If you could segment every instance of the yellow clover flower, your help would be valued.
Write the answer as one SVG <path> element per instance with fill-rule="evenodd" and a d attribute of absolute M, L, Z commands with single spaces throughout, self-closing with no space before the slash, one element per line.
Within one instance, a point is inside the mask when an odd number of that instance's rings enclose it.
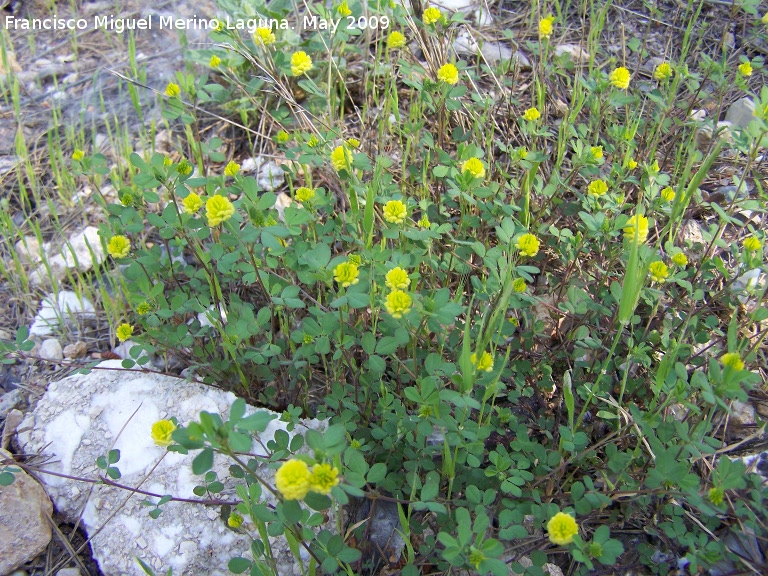
<path fill-rule="evenodd" d="M 223 196 L 219 195 L 214 195 L 206 201 L 206 216 L 210 227 L 214 227 L 227 220 L 235 213 L 235 209 L 231 201 Z"/>
<path fill-rule="evenodd" d="M 574 517 L 568 514 L 561 512 L 557 512 L 548 522 L 546 526 L 547 531 L 550 541 L 558 545 L 566 545 L 572 542 L 574 536 L 578 534 L 578 525 Z"/>
<path fill-rule="evenodd" d="M 525 292 L 527 288 L 527 284 L 523 278 L 516 278 L 513 283 L 512 287 L 515 292 L 520 293 Z"/>
<path fill-rule="evenodd" d="M 553 32 L 553 28 L 554 16 L 549 16 L 540 20 L 538 29 L 540 38 L 549 38 Z"/>
<path fill-rule="evenodd" d="M 75 149 L 72 155 L 72 159 L 76 161 L 81 161 L 85 158 L 85 153 L 81 150 L 79 149 Z"/>
<path fill-rule="evenodd" d="M 630 159 L 627 164 L 627 167 L 630 169 L 628 170 L 633 170 L 638 167 L 638 163 L 636 160 L 632 159 Z"/>
<path fill-rule="evenodd" d="M 212 55 L 209 61 L 209 66 L 213 68 L 215 68 L 219 67 L 221 63 L 221 59 L 216 55 Z"/>
<path fill-rule="evenodd" d="M 670 79 L 673 73 L 673 70 L 671 66 L 668 62 L 663 62 L 657 66 L 654 71 L 653 76 L 655 80 L 660 81 Z"/>
<path fill-rule="evenodd" d="M 276 42 L 276 37 L 269 27 L 258 27 L 254 33 L 253 37 L 256 44 L 262 46 L 267 46 L 272 44 Z"/>
<path fill-rule="evenodd" d="M 602 196 L 608 191 L 608 187 L 605 181 L 601 179 L 596 179 L 588 184 L 588 193 L 595 196 Z"/>
<path fill-rule="evenodd" d="M 181 92 L 179 85 L 174 83 L 168 83 L 165 89 L 165 93 L 167 97 L 173 98 L 177 98 L 180 96 Z"/>
<path fill-rule="evenodd" d="M 345 170 L 349 170 L 351 166 L 353 158 L 351 153 L 346 146 L 337 146 L 331 154 L 331 162 L 334 168 L 338 172 Z"/>
<path fill-rule="evenodd" d="M 417 223 L 419 227 L 424 228 L 430 228 L 431 224 L 428 218 L 429 217 L 425 215 L 420 218 L 420 219 Z"/>
<path fill-rule="evenodd" d="M 300 202 L 304 202 L 305 203 L 310 201 L 314 198 L 315 194 L 315 190 L 305 187 L 301 187 L 295 190 L 295 195 L 296 199 Z"/>
<path fill-rule="evenodd" d="M 203 202 L 201 198 L 197 193 L 191 192 L 182 201 L 183 208 L 185 213 L 192 214 L 196 213 L 203 205 Z"/>
<path fill-rule="evenodd" d="M 240 169 L 240 165 L 234 162 L 235 161 L 230 161 L 224 168 L 224 176 L 234 177 L 239 173 Z"/>
<path fill-rule="evenodd" d="M 539 111 L 535 106 L 526 110 L 522 116 L 524 120 L 529 121 L 534 121 L 540 118 L 541 115 Z"/>
<path fill-rule="evenodd" d="M 442 66 L 438 71 L 437 76 L 438 80 L 446 83 L 451 85 L 455 85 L 459 79 L 459 74 L 458 70 L 454 64 L 449 63 Z"/>
<path fill-rule="evenodd" d="M 305 74 L 310 71 L 313 67 L 312 61 L 309 55 L 308 55 L 303 51 L 298 51 L 293 54 L 291 58 L 291 70 L 293 75 L 298 77 Z"/>
<path fill-rule="evenodd" d="M 154 423 L 151 428 L 151 436 L 156 445 L 163 447 L 166 447 L 174 443 L 171 437 L 173 432 L 178 428 L 171 420 L 163 419 Z"/>
<path fill-rule="evenodd" d="M 481 355 L 479 359 L 476 353 L 473 353 L 470 358 L 472 363 L 478 371 L 492 372 L 494 364 L 493 357 L 489 352 L 485 351 Z"/>
<path fill-rule="evenodd" d="M 311 488 L 311 473 L 307 464 L 300 460 L 294 458 L 283 463 L 275 475 L 275 485 L 277 489 L 283 496 L 287 500 L 299 500 L 304 498 Z"/>
<path fill-rule="evenodd" d="M 350 138 L 346 140 L 346 143 L 350 148 L 355 149 L 359 148 L 361 144 L 359 140 L 355 138 Z"/>
<path fill-rule="evenodd" d="M 287 131 L 283 130 L 279 130 L 277 134 L 276 135 L 276 139 L 279 144 L 284 144 L 290 141 L 291 140 L 291 136 L 290 135 Z"/>
<path fill-rule="evenodd" d="M 389 35 L 387 39 L 386 46 L 389 49 L 394 50 L 402 48 L 406 45 L 406 38 L 401 32 L 397 31 L 392 31 Z"/>
<path fill-rule="evenodd" d="M 598 160 L 602 159 L 604 155 L 603 152 L 602 146 L 594 146 L 590 148 L 590 153 L 592 157 L 594 160 Z"/>
<path fill-rule="evenodd" d="M 516 246 L 520 251 L 523 256 L 533 257 L 539 252 L 540 242 L 533 234 L 527 233 L 521 236 L 517 241 Z"/>
<path fill-rule="evenodd" d="M 123 323 L 118 326 L 116 330 L 116 335 L 119 341 L 123 342 L 129 339 L 132 335 L 134 330 L 133 326 L 127 323 Z"/>
<path fill-rule="evenodd" d="M 385 306 L 387 311 L 393 318 L 398 319 L 402 318 L 402 316 L 410 312 L 412 305 L 412 299 L 407 293 L 401 290 L 393 290 L 386 298 Z"/>
<path fill-rule="evenodd" d="M 688 259 L 683 252 L 678 252 L 671 256 L 672 262 L 676 265 L 680 267 L 685 267 L 688 263 Z"/>
<path fill-rule="evenodd" d="M 768 12 L 766 12 L 761 19 L 761 22 L 766 25 L 768 25 Z"/>
<path fill-rule="evenodd" d="M 407 216 L 407 207 L 401 200 L 391 200 L 386 203 L 383 210 L 384 219 L 388 222 L 395 224 L 402 224 L 405 220 Z"/>
<path fill-rule="evenodd" d="M 473 157 L 464 162 L 461 167 L 461 172 L 464 174 L 469 173 L 475 178 L 483 178 L 486 173 L 485 168 L 481 160 L 477 158 Z"/>
<path fill-rule="evenodd" d="M 177 166 L 177 172 L 181 175 L 186 176 L 192 173 L 194 169 L 193 167 L 186 158 L 182 158 L 179 162 Z"/>
<path fill-rule="evenodd" d="M 660 196 L 664 201 L 671 202 L 675 199 L 676 195 L 674 189 L 670 187 L 666 187 L 661 190 Z"/>
<path fill-rule="evenodd" d="M 611 84 L 617 88 L 626 90 L 629 87 L 631 75 L 628 69 L 624 67 L 618 67 L 612 71 L 609 75 L 609 79 Z"/>
<path fill-rule="evenodd" d="M 350 262 L 345 262 L 337 265 L 334 269 L 334 278 L 342 287 L 346 288 L 359 282 L 359 270 L 357 265 Z"/>
<path fill-rule="evenodd" d="M 762 246 L 762 244 L 760 240 L 754 236 L 750 236 L 745 238 L 743 242 L 743 246 L 747 251 L 754 252 L 758 251 Z"/>
<path fill-rule="evenodd" d="M 720 359 L 723 365 L 731 368 L 736 371 L 741 371 L 744 367 L 744 363 L 740 357 L 738 353 L 733 352 L 724 354 Z"/>
<path fill-rule="evenodd" d="M 137 314 L 142 315 L 144 315 L 148 313 L 152 310 L 152 306 L 148 303 L 146 302 L 142 302 L 137 306 L 136 310 Z"/>
<path fill-rule="evenodd" d="M 716 506 L 720 506 L 724 501 L 724 492 L 723 488 L 719 487 L 712 487 L 708 492 L 708 498 L 712 504 Z"/>
<path fill-rule="evenodd" d="M 396 267 L 385 274 L 385 283 L 387 287 L 393 290 L 400 289 L 406 289 L 410 286 L 411 281 L 406 270 L 400 267 Z"/>
<path fill-rule="evenodd" d="M 627 222 L 623 230 L 625 238 L 631 242 L 639 244 L 644 243 L 647 238 L 649 230 L 648 223 L 648 218 L 641 215 L 633 215 Z"/>
<path fill-rule="evenodd" d="M 649 269 L 649 273 L 651 278 L 654 282 L 661 283 L 665 282 L 669 274 L 668 266 L 662 261 L 657 261 L 650 264 Z"/>
<path fill-rule="evenodd" d="M 424 24 L 428 26 L 433 24 L 439 21 L 443 17 L 439 9 L 435 7 L 430 7 L 423 11 L 423 20 Z"/>
<path fill-rule="evenodd" d="M 114 235 L 109 241 L 107 245 L 107 250 L 110 255 L 115 258 L 121 258 L 125 257 L 130 253 L 131 247 L 131 242 L 125 235 Z"/>
<path fill-rule="evenodd" d="M 738 71 L 739 69 L 740 74 L 747 77 L 752 75 L 753 69 L 750 62 L 744 62 L 738 66 Z"/>
<path fill-rule="evenodd" d="M 346 1 L 343 1 L 336 9 L 336 10 L 339 15 L 344 18 L 351 15 L 353 13 L 352 12 L 348 5 Z"/>
<path fill-rule="evenodd" d="M 311 489 L 314 492 L 325 495 L 329 494 L 332 488 L 339 484 L 339 470 L 330 464 L 326 463 L 313 465 L 310 479 Z"/>
<path fill-rule="evenodd" d="M 236 529 L 243 525 L 244 519 L 242 515 L 235 511 L 232 511 L 227 519 L 227 523 L 230 528 Z"/>
<path fill-rule="evenodd" d="M 311 134 L 307 141 L 307 145 L 310 147 L 317 147 L 320 143 L 320 141 L 318 137 L 314 134 Z"/>

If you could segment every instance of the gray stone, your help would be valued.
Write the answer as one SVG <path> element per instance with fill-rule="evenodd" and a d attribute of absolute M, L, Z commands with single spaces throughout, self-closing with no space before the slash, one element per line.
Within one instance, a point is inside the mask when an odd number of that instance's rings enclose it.
<path fill-rule="evenodd" d="M 14 482 L 8 486 L 0 486 L 0 549 L 0 574 L 8 574 L 19 566 L 35 558 L 45 549 L 52 537 L 51 526 L 49 518 L 53 511 L 51 503 L 45 492 L 35 480 L 16 467 Z M 11 453 L 0 449 L 0 460 L 12 459 Z"/>
<path fill-rule="evenodd" d="M 555 47 L 554 52 L 556 56 L 560 56 L 564 54 L 569 54 L 572 60 L 577 63 L 588 63 L 590 59 L 590 54 L 583 48 L 579 45 L 573 44 L 560 44 Z"/>
<path fill-rule="evenodd" d="M 2 433 L 2 439 L 0 442 L 0 448 L 5 449 L 9 449 L 11 438 L 16 432 L 24 417 L 23 413 L 17 409 L 13 409 L 6 415 Z"/>
<path fill-rule="evenodd" d="M 63 280 L 70 271 L 83 273 L 88 271 L 105 260 L 106 254 L 96 227 L 90 226 L 73 235 L 63 245 L 59 254 L 49 255 L 45 254 L 48 266 L 42 264 L 30 273 L 29 280 L 34 285 L 44 285 L 52 279 L 59 281 Z"/>
<path fill-rule="evenodd" d="M 56 574 L 56 576 L 80 576 L 81 574 L 80 570 L 77 568 L 66 568 L 59 570 Z"/>
<path fill-rule="evenodd" d="M 755 108 L 755 104 L 753 100 L 748 97 L 744 97 L 731 104 L 726 113 L 725 121 L 730 123 L 735 127 L 742 128 L 746 128 L 751 121 L 755 120 L 754 114 Z"/>
<path fill-rule="evenodd" d="M 80 358 L 85 356 L 87 352 L 87 346 L 83 341 L 78 341 L 78 342 L 65 346 L 63 350 L 63 354 L 65 358 L 71 359 L 75 359 Z"/>
<path fill-rule="evenodd" d="M 95 310 L 89 299 L 79 296 L 71 291 L 62 290 L 56 296 L 50 294 L 42 300 L 40 309 L 34 320 L 30 330 L 30 335 L 34 336 L 43 337 L 51 335 L 63 325 L 73 324 L 78 325 L 85 320 L 95 319 Z"/>
<path fill-rule="evenodd" d="M 45 339 L 40 346 L 39 355 L 43 360 L 57 361 L 62 360 L 64 356 L 61 344 L 57 339 Z"/>
<path fill-rule="evenodd" d="M 479 55 L 490 65 L 494 65 L 502 61 L 508 61 L 514 58 L 522 68 L 530 67 L 530 61 L 520 52 L 515 52 L 507 46 L 498 42 L 486 42 L 478 43 L 472 35 L 466 31 L 459 33 L 453 44 L 453 48 L 459 55 L 466 56 L 475 56 Z"/>
<path fill-rule="evenodd" d="M 22 389 L 17 388 L 0 396 L 0 419 L 5 418 L 10 411 L 23 403 L 24 399 Z"/>
<path fill-rule="evenodd" d="M 46 468 L 52 471 L 78 477 L 96 478 L 99 472 L 94 465 L 97 458 L 114 448 L 122 452 L 116 465 L 122 473 L 120 483 L 133 486 L 143 483 L 143 488 L 156 493 L 194 499 L 193 489 L 202 479 L 191 474 L 191 463 L 198 451 L 185 455 L 170 453 L 154 444 L 150 435 L 152 424 L 160 419 L 176 417 L 182 425 L 198 419 L 202 410 L 227 416 L 235 395 L 170 376 L 121 371 L 121 360 L 104 362 L 88 375 L 75 375 L 50 384 L 46 392 L 22 424 L 17 434 L 20 447 L 25 453 L 41 453 L 49 458 Z M 228 529 L 216 515 L 212 521 L 205 507 L 181 502 L 168 502 L 157 520 L 150 518 L 142 497 L 130 497 L 126 491 L 106 485 L 95 485 L 92 490 L 73 490 L 77 483 L 58 477 L 40 474 L 46 489 L 61 513 L 73 521 L 82 514 L 82 524 L 92 539 L 93 554 L 105 576 L 136 574 L 136 556 L 163 573 L 171 566 L 174 574 L 204 574 L 215 576 L 228 574 L 227 564 L 232 557 L 249 555 L 250 539 Z M 278 574 L 293 574 L 295 561 L 285 540 L 277 537 L 271 544 L 276 560 Z M 231 462 L 216 456 L 213 469 L 224 484 L 222 498 L 234 498 L 234 481 L 227 470 Z M 272 440 L 276 431 L 287 427 L 276 415 L 251 449 L 254 454 L 265 455 L 261 446 Z M 274 471 L 262 465 L 257 473 L 272 482 Z M 321 430 L 324 424 L 314 420 L 303 422 L 299 429 L 306 426 Z M 184 541 L 195 542 L 196 546 L 182 545 Z M 275 500 L 265 491 L 267 502 Z M 257 409 L 248 407 L 248 414 Z"/>
<path fill-rule="evenodd" d="M 35 236 L 26 236 L 21 240 L 20 240 L 15 244 L 15 248 L 17 255 L 22 262 L 27 264 L 39 262 L 41 255 L 41 246 L 38 240 Z M 43 248 L 48 249 L 44 244 Z"/>
<path fill-rule="evenodd" d="M 756 423 L 756 414 L 754 406 L 752 404 L 739 401 L 734 401 L 731 406 L 731 409 L 729 417 L 729 424 L 739 427 L 745 427 L 754 426 Z"/>
<path fill-rule="evenodd" d="M 563 576 L 563 572 L 557 565 L 550 563 L 546 563 L 542 568 L 544 574 L 548 574 L 550 576 Z M 528 568 L 534 565 L 530 558 L 524 556 L 517 560 L 524 568 Z M 510 570 L 510 576 L 522 576 L 520 573 Z"/>

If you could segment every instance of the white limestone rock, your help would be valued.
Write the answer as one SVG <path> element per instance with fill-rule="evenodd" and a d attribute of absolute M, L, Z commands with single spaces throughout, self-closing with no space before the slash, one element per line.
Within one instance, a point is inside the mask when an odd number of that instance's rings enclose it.
<path fill-rule="evenodd" d="M 36 286 L 44 284 L 52 278 L 57 281 L 61 281 L 66 277 L 68 272 L 86 272 L 105 260 L 106 254 L 96 227 L 89 226 L 69 238 L 61 248 L 60 253 L 51 255 L 45 254 L 48 266 L 43 263 L 30 273 L 29 278 L 31 283 Z"/>
<path fill-rule="evenodd" d="M 198 451 L 185 455 L 167 451 L 153 444 L 150 434 L 152 424 L 159 419 L 174 417 L 183 425 L 198 419 L 202 410 L 227 416 L 235 395 L 169 376 L 120 370 L 121 361 L 107 361 L 87 375 L 76 375 L 52 384 L 19 428 L 19 444 L 25 453 L 43 453 L 49 457 L 48 469 L 75 477 L 98 478 L 96 459 L 112 449 L 120 450 L 120 460 L 115 465 L 121 473 L 120 483 L 154 493 L 195 499 L 193 490 L 203 479 L 192 474 L 191 463 Z M 140 574 L 134 557 L 139 557 L 161 574 L 172 568 L 174 574 L 205 574 L 215 576 L 228 574 L 227 563 L 233 556 L 249 557 L 249 539 L 228 529 L 218 517 L 218 509 L 183 502 L 170 502 L 164 505 L 162 514 L 154 521 L 148 514 L 150 508 L 140 504 L 146 498 L 106 485 L 89 485 L 57 476 L 41 474 L 45 487 L 59 511 L 74 521 L 82 511 L 82 522 L 92 541 L 94 556 L 106 576 Z M 278 538 L 271 543 L 276 557 L 279 574 L 292 574 L 295 568 L 293 558 L 285 540 Z M 227 471 L 231 461 L 217 455 L 213 468 L 225 486 L 220 498 L 235 499 L 234 482 Z M 265 446 L 286 425 L 275 418 L 260 437 Z M 257 472 L 271 481 L 274 473 L 265 466 Z M 313 419 L 304 424 L 322 430 L 323 424 Z M 263 453 L 262 444 L 254 443 L 252 453 Z"/>
<path fill-rule="evenodd" d="M 54 361 L 59 361 L 63 359 L 63 349 L 58 339 L 51 338 L 43 341 L 40 347 L 39 356 L 45 360 Z"/>
<path fill-rule="evenodd" d="M 75 292 L 63 290 L 56 295 L 50 294 L 41 302 L 40 310 L 35 317 L 30 330 L 31 336 L 45 337 L 52 334 L 61 327 L 70 324 L 78 325 L 85 320 L 93 320 L 96 316 L 93 304 L 86 297 L 79 297 Z"/>

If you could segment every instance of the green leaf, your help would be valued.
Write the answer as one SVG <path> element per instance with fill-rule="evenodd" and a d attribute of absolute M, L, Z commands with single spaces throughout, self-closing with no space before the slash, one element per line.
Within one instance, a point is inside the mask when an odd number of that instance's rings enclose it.
<path fill-rule="evenodd" d="M 10 472 L 5 471 L 0 474 L 0 486 L 9 486 L 14 482 L 15 476 L 14 474 Z"/>
<path fill-rule="evenodd" d="M 237 423 L 237 428 L 241 430 L 260 432 L 260 433 L 265 431 L 268 425 L 273 419 L 277 418 L 277 415 L 264 411 L 259 411 L 249 416 L 244 418 Z"/>
<path fill-rule="evenodd" d="M 213 467 L 214 453 L 211 448 L 206 448 L 193 459 L 192 468 L 193 474 L 199 475 L 203 474 Z"/>
<path fill-rule="evenodd" d="M 370 469 L 367 476 L 367 481 L 370 483 L 375 484 L 384 480 L 386 476 L 387 470 L 386 464 L 382 463 L 375 463 Z"/>
<path fill-rule="evenodd" d="M 238 397 L 233 403 L 230 412 L 230 416 L 229 418 L 232 423 L 236 422 L 244 416 L 246 405 L 244 400 Z"/>
<path fill-rule="evenodd" d="M 108 451 L 108 463 L 111 464 L 117 463 L 120 459 L 120 450 L 116 449 L 115 449 Z"/>
<path fill-rule="evenodd" d="M 228 569 L 232 572 L 236 574 L 240 574 L 250 569 L 252 563 L 251 561 L 241 557 L 234 557 L 229 561 L 228 565 Z"/>

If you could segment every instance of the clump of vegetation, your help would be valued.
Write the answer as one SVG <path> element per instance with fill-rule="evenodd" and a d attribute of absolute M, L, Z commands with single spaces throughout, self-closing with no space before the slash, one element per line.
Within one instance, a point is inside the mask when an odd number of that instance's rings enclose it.
<path fill-rule="evenodd" d="M 649 29 L 608 55 L 603 44 L 610 4 L 535 4 L 519 25 L 534 67 L 525 71 L 513 60 L 458 59 L 450 47 L 465 19 L 432 6 L 346 2 L 308 8 L 320 18 L 340 18 L 336 32 L 259 29 L 250 37 L 222 26 L 210 36 L 216 47 L 192 54 L 210 73 L 200 76 L 180 73 L 165 91 L 164 118 L 186 134 L 186 158 L 157 153 L 130 154 L 130 179 L 111 173 L 120 203 L 106 203 L 101 235 L 115 264 L 128 307 L 115 326 L 118 338 L 137 342 L 125 367 L 145 364 L 150 355 L 174 355 L 206 381 L 288 415 L 328 418 L 329 434 L 306 437 L 313 457 L 297 454 L 305 442 L 274 446 L 277 491 L 253 473 L 254 466 L 239 460 L 236 474 L 245 484 L 232 527 L 252 534 L 254 558 L 233 560 L 232 571 L 266 575 L 271 570 L 267 535 L 286 534 L 299 556 L 298 541 L 311 550 L 312 571 L 373 574 L 373 561 L 348 543 L 365 528 L 314 531 L 321 510 L 349 503 L 350 497 L 392 497 L 398 504 L 405 549 L 394 562 L 404 576 L 465 570 L 503 575 L 529 556 L 536 574 L 549 559 L 578 574 L 602 567 L 664 574 L 685 564 L 692 573 L 724 561 L 760 572 L 759 561 L 737 555 L 725 537 L 730 529 L 762 540 L 766 535 L 763 481 L 736 458 L 723 425 L 734 404 L 762 386 L 765 282 L 742 280 L 764 274 L 764 232 L 759 223 L 765 200 L 764 150 L 768 131 L 768 89 L 755 90 L 764 60 L 746 48 L 734 53 L 711 41 L 707 3 L 697 2 L 675 14 L 676 39 L 663 54 L 649 53 Z M 221 138 L 200 138 L 200 108 L 219 105 L 270 139 L 253 143 L 281 159 L 287 185 L 284 192 L 265 191 L 226 153 Z M 208 415 L 171 433 L 177 450 L 202 449 L 194 472 L 207 473 L 215 450 L 236 458 L 264 422 L 244 424 L 240 399 L 228 421 Z M 754 118 L 744 127 L 706 129 L 694 110 L 744 96 L 754 100 Z M 738 191 L 749 183 L 754 197 L 705 198 L 701 188 L 715 170 L 728 175 Z M 751 42 L 765 42 L 768 29 L 752 3 L 730 7 Z M 277 2 L 245 7 L 223 3 L 233 17 L 296 18 L 291 5 Z M 72 167 L 98 188 L 104 181 L 103 156 L 76 152 Z M 273 511 L 260 498 L 265 486 L 281 499 Z M 556 49 L 560 40 L 582 45 L 578 51 Z M 702 226 L 692 214 L 710 214 Z"/>

